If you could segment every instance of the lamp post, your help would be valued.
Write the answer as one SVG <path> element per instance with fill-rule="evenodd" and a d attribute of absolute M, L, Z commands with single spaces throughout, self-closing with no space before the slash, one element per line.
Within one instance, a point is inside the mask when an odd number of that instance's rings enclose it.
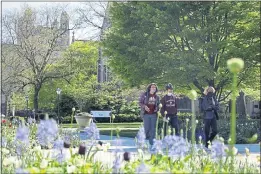
<path fill-rule="evenodd" d="M 59 88 L 57 88 L 56 93 L 57 93 L 58 101 L 58 112 L 57 110 L 58 121 L 57 122 L 59 126 L 60 114 L 59 116 L 60 112 L 59 114 L 60 110 L 60 106 L 59 105 L 60 95 L 62 90 Z"/>
<path fill-rule="evenodd" d="M 26 101 L 26 115 L 28 121 L 28 102 L 29 98 L 27 94 L 25 97 Z"/>

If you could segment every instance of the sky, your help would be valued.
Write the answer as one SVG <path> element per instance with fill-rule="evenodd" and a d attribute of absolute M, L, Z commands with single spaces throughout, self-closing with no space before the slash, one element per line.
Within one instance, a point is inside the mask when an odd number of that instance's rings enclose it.
<path fill-rule="evenodd" d="M 25 2 L 2 2 L 2 14 L 4 14 L 6 10 L 7 11 L 19 11 L 22 9 L 20 8 L 26 5 L 26 4 L 33 8 L 39 9 L 40 8 L 44 6 L 51 6 L 60 5 L 64 7 L 65 7 L 66 10 L 71 18 L 75 18 L 75 13 L 73 13 L 73 9 L 74 10 L 77 8 L 82 7 L 82 3 L 84 2 Z M 85 27 L 81 29 L 74 30 L 74 35 L 76 40 L 94 39 L 97 35 L 98 31 L 97 29 L 89 26 L 90 27 Z M 101 21 L 96 21 L 101 24 L 103 22 Z M 72 37 L 72 32 L 71 30 L 70 37 Z M 72 21 L 70 21 L 70 25 L 72 25 Z"/>

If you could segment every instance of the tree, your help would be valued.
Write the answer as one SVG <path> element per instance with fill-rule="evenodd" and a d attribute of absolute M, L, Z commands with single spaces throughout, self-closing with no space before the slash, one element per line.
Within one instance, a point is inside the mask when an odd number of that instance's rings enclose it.
<path fill-rule="evenodd" d="M 27 7 L 20 13 L 12 12 L 3 15 L 2 20 L 5 41 L 10 43 L 13 50 L 20 60 L 21 64 L 24 68 L 15 75 L 22 82 L 22 88 L 29 85 L 33 86 L 34 90 L 34 108 L 37 113 L 38 108 L 39 96 L 40 90 L 44 83 L 45 83 L 51 79 L 65 78 L 73 73 L 71 72 L 67 73 L 66 68 L 68 68 L 67 64 L 63 62 L 60 55 L 61 51 L 69 45 L 69 30 L 75 27 L 69 28 L 69 15 L 64 10 L 60 15 L 61 9 L 55 8 L 43 11 L 37 10 Z M 60 26 L 58 26 L 57 16 L 61 16 L 60 21 Z M 43 20 L 47 23 L 43 25 Z"/>
<path fill-rule="evenodd" d="M 226 61 L 232 57 L 238 57 L 243 58 L 245 65 L 245 69 L 239 76 L 239 81 L 238 85 L 242 88 L 260 89 L 257 80 L 260 69 L 259 53 L 260 31 L 256 24 L 260 20 L 259 15 L 260 14 L 258 2 L 168 2 L 136 2 L 116 3 L 115 1 L 110 10 L 112 27 L 108 31 L 104 43 L 105 51 L 110 60 L 110 65 L 116 73 L 132 86 L 137 86 L 148 83 L 152 81 L 156 82 L 162 86 L 167 82 L 171 82 L 175 84 L 175 90 L 183 93 L 193 88 L 202 94 L 205 86 L 210 85 L 216 89 L 218 100 L 222 101 L 226 100 L 231 92 L 230 87 L 231 77 L 226 67 Z"/>

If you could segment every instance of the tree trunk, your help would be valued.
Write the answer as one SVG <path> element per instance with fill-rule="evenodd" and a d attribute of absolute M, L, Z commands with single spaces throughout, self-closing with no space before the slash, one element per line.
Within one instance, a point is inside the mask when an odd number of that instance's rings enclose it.
<path fill-rule="evenodd" d="M 238 103 L 237 108 L 238 106 L 238 112 L 239 118 L 247 119 L 246 118 L 246 107 L 245 96 L 244 92 L 241 91 L 239 94 L 240 94 L 238 98 L 238 102 L 236 103 Z"/>
<path fill-rule="evenodd" d="M 35 85 L 34 90 L 34 108 L 36 115 L 38 111 L 38 102 L 40 89 L 40 85 Z"/>

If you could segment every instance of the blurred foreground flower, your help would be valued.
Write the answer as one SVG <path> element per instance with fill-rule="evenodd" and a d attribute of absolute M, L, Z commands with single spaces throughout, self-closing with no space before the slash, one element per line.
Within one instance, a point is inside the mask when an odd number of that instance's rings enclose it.
<path fill-rule="evenodd" d="M 232 58 L 228 60 L 227 61 L 227 66 L 230 72 L 235 73 L 237 73 L 241 71 L 244 67 L 244 61 L 240 58 Z"/>

